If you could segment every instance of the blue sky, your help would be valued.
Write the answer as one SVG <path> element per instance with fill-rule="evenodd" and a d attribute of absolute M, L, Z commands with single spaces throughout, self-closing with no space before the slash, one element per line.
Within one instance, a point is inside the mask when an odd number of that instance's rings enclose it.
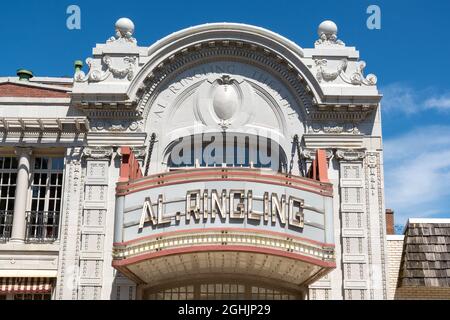
<path fill-rule="evenodd" d="M 339 28 L 339 37 L 348 45 L 356 46 L 363 60 L 367 61 L 366 73 L 375 73 L 379 79 L 378 86 L 384 97 L 382 104 L 385 151 L 385 170 L 386 204 L 396 211 L 396 222 L 404 224 L 406 217 L 450 217 L 450 89 L 449 82 L 450 60 L 450 45 L 448 40 L 450 1 L 442 0 L 418 1 L 366 1 L 362 0 L 332 1 L 286 1 L 282 0 L 270 1 L 177 1 L 66 1 L 2 1 L 0 13 L 0 27 L 3 32 L 0 65 L 0 76 L 15 75 L 17 69 L 22 67 L 30 69 L 38 76 L 71 76 L 73 72 L 73 61 L 77 59 L 85 60 L 91 53 L 92 47 L 113 35 L 113 26 L 117 18 L 124 16 L 131 18 L 136 26 L 135 36 L 141 46 L 147 46 L 170 33 L 189 26 L 210 22 L 238 22 L 252 24 L 267 28 L 279 33 L 296 42 L 302 47 L 312 47 L 317 37 L 316 32 L 317 26 L 322 20 L 330 19 L 336 22 Z M 70 30 L 66 28 L 66 8 L 73 3 L 81 8 L 81 30 Z M 366 26 L 367 16 L 366 9 L 371 3 L 381 7 L 381 30 L 369 30 Z"/>

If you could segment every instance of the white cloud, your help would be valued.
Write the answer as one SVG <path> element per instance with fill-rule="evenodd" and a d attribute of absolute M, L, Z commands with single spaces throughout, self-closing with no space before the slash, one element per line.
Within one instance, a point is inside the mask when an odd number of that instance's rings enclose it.
<path fill-rule="evenodd" d="M 450 218 L 450 126 L 427 126 L 407 133 L 399 137 L 386 140 L 384 144 L 385 174 L 385 183 L 386 207 L 394 209 L 396 223 L 404 224 L 408 217 L 427 217 L 446 214 Z"/>
<path fill-rule="evenodd" d="M 425 101 L 425 106 L 430 109 L 446 110 L 450 111 L 450 95 L 445 95 L 443 96 L 430 98 Z"/>
<path fill-rule="evenodd" d="M 420 89 L 416 89 L 404 83 L 393 83 L 380 88 L 380 92 L 383 94 L 383 98 L 381 102 L 383 111 L 390 113 L 398 112 L 408 114 L 412 114 L 429 109 L 435 109 L 439 111 L 450 111 L 450 92 L 442 94 L 436 94 L 432 88 Z"/>
<path fill-rule="evenodd" d="M 412 88 L 406 85 L 399 83 L 394 83 L 381 88 L 380 87 L 380 92 L 384 95 L 381 102 L 383 110 L 387 112 L 400 111 L 406 113 L 414 113 L 419 111 L 420 107 L 417 103 L 416 94 Z"/>

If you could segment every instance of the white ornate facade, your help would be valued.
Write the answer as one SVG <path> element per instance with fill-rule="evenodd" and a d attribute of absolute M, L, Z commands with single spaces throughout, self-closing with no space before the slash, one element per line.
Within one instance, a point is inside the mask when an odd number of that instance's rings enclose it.
<path fill-rule="evenodd" d="M 134 24 L 126 18 L 116 22 L 116 36 L 95 47 L 84 72 L 77 61 L 74 78 L 0 78 L 0 145 L 2 201 L 0 224 L 0 277 L 5 284 L 2 294 L 9 299 L 18 293 L 51 293 L 53 299 L 126 299 L 236 297 L 331 299 L 387 299 L 386 238 L 385 234 L 380 99 L 374 74 L 364 75 L 365 63 L 359 59 L 359 52 L 337 38 L 337 26 L 328 20 L 319 26 L 319 38 L 312 48 L 302 48 L 290 40 L 265 29 L 244 24 L 218 23 L 195 26 L 172 34 L 149 46 L 139 46 L 133 36 Z M 31 283 L 22 292 L 13 283 Z M 64 160 L 63 169 L 58 166 L 59 158 Z M 37 278 L 44 284 L 36 290 Z"/>

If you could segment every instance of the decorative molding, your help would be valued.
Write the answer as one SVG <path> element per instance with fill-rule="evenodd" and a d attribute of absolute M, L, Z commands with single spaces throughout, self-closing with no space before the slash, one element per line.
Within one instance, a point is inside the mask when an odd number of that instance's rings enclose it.
<path fill-rule="evenodd" d="M 349 75 L 346 74 L 348 63 L 347 59 L 342 59 L 335 70 L 332 71 L 326 68 L 328 61 L 327 59 L 314 59 L 315 63 L 318 69 L 316 76 L 319 82 L 323 80 L 327 82 L 334 81 L 339 77 L 346 83 L 354 85 L 361 85 L 372 86 L 376 85 L 377 81 L 377 77 L 373 74 L 369 74 L 364 78 L 363 71 L 367 64 L 363 61 L 358 61 L 356 71 Z"/>
<path fill-rule="evenodd" d="M 285 80 L 289 86 L 295 93 L 295 98 L 307 115 L 310 111 L 312 106 L 317 103 L 311 88 L 305 81 L 302 75 L 287 61 L 271 50 L 252 44 L 239 41 L 213 42 L 209 41 L 207 42 L 199 43 L 183 49 L 162 62 L 149 73 L 137 91 L 136 97 L 138 105 L 137 111 L 142 118 L 147 119 L 150 107 L 150 103 L 153 97 L 158 95 L 160 85 L 169 75 L 174 73 L 181 69 L 185 69 L 187 65 L 193 65 L 212 61 L 218 57 L 229 56 L 249 61 L 253 64 L 258 64 L 271 69 Z"/>
<path fill-rule="evenodd" d="M 370 191 L 370 180 L 369 167 L 366 162 L 364 169 L 365 173 L 365 205 L 366 213 L 365 211 L 366 216 L 367 238 L 367 247 L 368 263 L 369 267 L 373 265 L 372 238 L 371 214 Z M 374 288 L 370 287 L 369 294 L 371 300 L 375 299 L 374 294 Z M 367 157 L 366 160 L 367 162 Z"/>
<path fill-rule="evenodd" d="M 126 132 L 124 131 L 133 132 L 142 132 L 143 128 L 143 120 L 135 121 L 131 120 L 107 119 L 96 119 L 91 122 L 91 130 L 95 132 Z"/>
<path fill-rule="evenodd" d="M 320 82 L 323 80 L 329 82 L 327 81 L 332 81 L 338 78 L 341 73 L 342 72 L 346 70 L 347 66 L 347 60 L 343 58 L 335 71 L 329 71 L 331 70 L 324 68 L 328 65 L 328 60 L 326 59 L 314 59 L 314 61 L 318 69 L 316 76 L 317 80 Z"/>
<path fill-rule="evenodd" d="M 0 118 L 0 129 L 9 132 L 27 132 L 34 133 L 32 132 L 50 134 L 55 132 L 68 133 L 72 133 L 87 132 L 89 129 L 89 120 L 85 117 L 76 117 L 54 118 L 20 117 L 16 118 L 8 117 Z"/>
<path fill-rule="evenodd" d="M 337 149 L 335 153 L 337 159 L 341 161 L 362 161 L 365 157 L 365 153 L 364 149 L 356 150 L 358 149 Z"/>
<path fill-rule="evenodd" d="M 372 86 L 376 85 L 377 81 L 377 77 L 373 74 L 368 74 L 365 78 L 363 74 L 363 73 L 365 66 L 366 68 L 366 63 L 363 61 L 359 61 L 357 68 L 357 70 L 349 76 L 348 77 L 346 73 L 341 72 L 340 75 L 341 78 L 344 82 L 355 85 L 361 85 Z"/>
<path fill-rule="evenodd" d="M 310 160 L 314 160 L 315 158 L 316 153 L 317 149 L 313 149 L 307 148 L 309 149 L 303 149 L 301 152 L 301 157 L 304 159 Z M 326 149 L 325 151 L 327 160 L 331 159 L 331 158 L 333 155 L 333 150 L 331 149 Z"/>
<path fill-rule="evenodd" d="M 86 74 L 80 70 L 75 73 L 74 78 L 74 82 L 101 82 L 105 80 L 112 74 L 116 78 L 122 79 L 126 78 L 129 82 L 133 79 L 134 75 L 134 67 L 137 61 L 137 57 L 133 57 L 127 56 L 122 58 L 125 65 L 125 68 L 120 69 L 113 66 L 111 57 L 106 55 L 102 58 L 102 62 L 106 70 L 104 71 L 99 68 L 93 67 L 94 59 L 90 58 L 86 59 L 86 63 L 89 67 L 89 72 Z"/>
<path fill-rule="evenodd" d="M 338 134 L 361 134 L 361 133 L 358 128 L 354 123 L 348 123 L 338 124 L 335 122 L 324 122 L 326 123 L 319 122 L 315 122 L 317 123 L 309 124 L 307 127 L 307 133 L 315 133 Z"/>
<path fill-rule="evenodd" d="M 108 159 L 112 156 L 113 152 L 113 148 L 111 147 L 100 147 L 96 146 L 98 147 L 85 147 L 83 151 L 83 157 L 99 160 L 97 159 Z"/>
<path fill-rule="evenodd" d="M 107 44 L 114 43 L 123 43 L 128 44 L 137 45 L 137 40 L 133 37 L 132 37 L 134 30 L 134 24 L 130 21 L 126 22 L 125 27 L 123 24 L 124 22 L 120 23 L 121 18 L 116 22 L 115 35 L 109 38 L 106 42 Z"/>
<path fill-rule="evenodd" d="M 319 38 L 319 39 L 315 41 L 315 46 L 345 46 L 345 43 L 342 41 L 338 39 L 336 34 L 330 34 L 322 33 Z"/>

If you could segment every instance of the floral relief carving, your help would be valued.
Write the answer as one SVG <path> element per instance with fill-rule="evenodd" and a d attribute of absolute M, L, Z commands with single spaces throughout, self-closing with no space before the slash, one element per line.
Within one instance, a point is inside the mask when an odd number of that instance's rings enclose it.
<path fill-rule="evenodd" d="M 339 77 L 346 83 L 354 85 L 362 85 L 371 86 L 376 85 L 377 81 L 377 77 L 373 74 L 368 74 L 365 78 L 363 74 L 366 63 L 363 61 L 359 61 L 357 64 L 356 71 L 349 75 L 346 73 L 348 65 L 347 59 L 342 59 L 336 68 L 334 69 L 327 68 L 328 63 L 328 59 L 314 59 L 315 63 L 317 67 L 317 72 L 316 76 L 319 82 L 324 81 L 328 82 L 336 80 Z"/>
<path fill-rule="evenodd" d="M 102 60 L 103 65 L 106 70 L 104 71 L 100 68 L 94 67 L 94 59 L 90 58 L 86 59 L 86 63 L 89 68 L 89 72 L 86 74 L 80 70 L 76 71 L 74 78 L 75 82 L 100 82 L 106 80 L 111 74 L 116 78 L 122 79 L 126 78 L 129 82 L 133 79 L 134 75 L 134 68 L 138 57 L 133 57 L 127 56 L 123 58 L 124 68 L 118 68 L 113 65 L 112 60 L 110 56 L 104 56 Z"/>
<path fill-rule="evenodd" d="M 122 120 L 113 120 L 107 121 L 100 119 L 101 120 L 92 121 L 91 130 L 95 132 L 104 131 L 111 131 L 122 132 L 126 131 L 137 132 L 142 132 L 143 120 L 136 121 Z"/>
<path fill-rule="evenodd" d="M 360 130 L 358 128 L 355 124 L 351 123 L 339 124 L 331 122 L 329 123 L 314 123 L 309 125 L 308 128 L 308 133 L 316 133 L 339 134 L 344 133 L 353 134 L 361 134 Z"/>

